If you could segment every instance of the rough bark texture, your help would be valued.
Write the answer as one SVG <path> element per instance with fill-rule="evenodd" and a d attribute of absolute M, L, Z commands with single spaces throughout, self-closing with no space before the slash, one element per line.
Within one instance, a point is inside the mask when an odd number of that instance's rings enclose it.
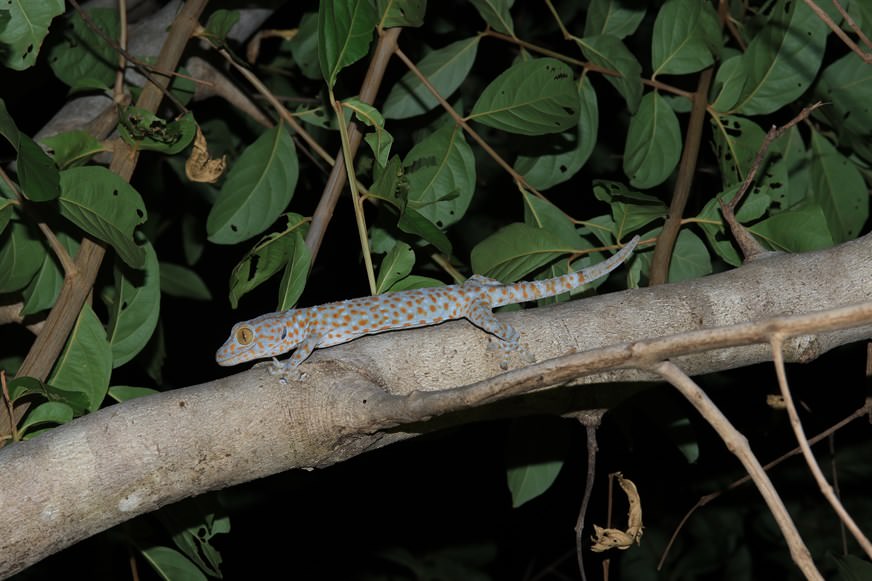
<path fill-rule="evenodd" d="M 455 411 L 451 417 L 416 423 L 413 430 L 373 431 L 379 416 L 379 400 L 420 390 L 437 391 L 462 386 L 500 373 L 497 355 L 486 351 L 487 335 L 467 322 L 455 322 L 435 327 L 366 337 L 339 347 L 317 351 L 304 365 L 305 380 L 283 384 L 262 366 L 220 380 L 114 405 L 26 442 L 0 449 L 0 576 L 8 576 L 61 549 L 119 523 L 184 498 L 294 468 L 314 468 L 329 465 L 395 441 L 488 415 L 512 413 L 507 405 Z M 582 301 L 503 315 L 519 328 L 524 341 L 540 361 L 577 350 L 784 315 L 805 313 L 872 300 L 872 235 L 825 251 L 800 255 L 774 255 L 729 272 L 679 284 L 609 294 Z M 683 356 L 674 361 L 693 375 L 738 367 L 771 359 L 767 346 L 749 346 Z M 809 361 L 836 346 L 872 336 L 872 327 L 868 326 L 789 341 L 786 360 Z M 605 385 L 584 388 L 574 408 L 599 407 L 621 388 Z M 620 370 L 579 379 L 584 383 L 651 378 L 633 370 Z M 545 401 L 561 390 L 531 396 Z"/>

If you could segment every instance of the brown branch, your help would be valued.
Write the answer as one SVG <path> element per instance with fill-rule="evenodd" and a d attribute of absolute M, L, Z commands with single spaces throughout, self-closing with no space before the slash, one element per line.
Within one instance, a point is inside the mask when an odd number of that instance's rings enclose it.
<path fill-rule="evenodd" d="M 872 559 L 872 544 L 862 532 L 856 522 L 845 509 L 832 487 L 827 481 L 811 450 L 810 445 L 806 437 L 787 382 L 782 350 L 783 344 L 783 339 L 780 334 L 774 334 L 770 341 L 779 386 L 789 417 L 791 426 L 796 436 L 799 447 L 808 466 L 823 495 L 841 520 L 870 559 Z"/>
<path fill-rule="evenodd" d="M 343 163 L 335 163 L 312 218 L 312 222 L 304 241 L 311 251 L 313 265 L 324 236 L 347 178 L 346 170 Z M 380 36 L 361 88 L 359 97 L 364 103 L 373 104 L 390 57 L 395 52 L 401 28 L 392 28 L 387 30 Z M 362 139 L 362 134 L 353 123 L 349 123 L 349 156 L 354 157 Z"/>
<path fill-rule="evenodd" d="M 746 438 L 735 428 L 701 388 L 677 366 L 669 361 L 664 361 L 649 367 L 681 392 L 700 414 L 713 427 L 727 447 L 741 462 L 760 492 L 787 543 L 794 561 L 807 579 L 824 580 L 813 561 L 810 553 L 802 539 L 784 504 L 758 460 L 752 451 Z"/>
<path fill-rule="evenodd" d="M 57 301 L 49 314 L 44 327 L 26 356 L 16 376 L 30 376 L 44 381 L 49 374 L 87 297 L 91 291 L 105 252 L 105 245 L 85 237 L 82 242 L 75 260 L 75 272 L 67 275 Z M 185 3 L 173 22 L 157 60 L 157 67 L 162 70 L 174 70 L 208 0 L 190 0 Z M 116 149 L 109 169 L 126 181 L 131 179 L 138 157 L 137 152 L 121 142 Z M 155 77 L 153 83 L 145 85 L 136 106 L 155 113 L 169 83 L 169 77 Z M 23 403 L 15 408 L 14 418 L 10 418 L 5 412 L 0 415 L 0 435 L 10 433 L 12 423 L 16 424 L 29 407 L 27 403 Z"/>
<path fill-rule="evenodd" d="M 585 427 L 587 447 L 587 470 L 585 488 L 575 528 L 576 553 L 579 570 L 582 581 L 586 581 L 586 576 L 583 559 L 582 539 L 585 518 L 595 480 L 596 459 L 598 448 L 596 437 L 596 433 L 603 416 L 607 410 L 601 409 L 584 411 L 574 415 Z"/>
<path fill-rule="evenodd" d="M 700 497 L 694 505 L 687 512 L 676 527 L 668 542 L 658 563 L 657 570 L 661 570 L 675 541 L 686 523 L 695 512 L 721 496 L 725 493 L 733 490 L 747 483 L 752 479 L 747 475 L 732 482 L 723 489 Z M 831 436 L 854 421 L 869 414 L 872 409 L 872 398 L 868 398 L 864 405 L 845 418 L 808 440 L 809 446 Z M 764 465 L 763 469 L 768 471 L 802 452 L 798 446 Z"/>
<path fill-rule="evenodd" d="M 685 209 L 692 185 L 701 144 L 705 118 L 707 111 L 707 97 L 714 69 L 709 68 L 701 73 L 693 100 L 693 105 L 686 133 L 684 147 L 669 211 L 656 244 L 652 259 L 652 264 L 649 276 L 649 285 L 663 284 L 667 281 L 670 261 L 674 246 L 680 230 Z"/>
<path fill-rule="evenodd" d="M 826 12 L 821 9 L 813 0 L 804 0 L 805 4 L 839 37 L 846 46 L 867 64 L 872 63 L 872 54 L 864 52 L 829 16 Z"/>

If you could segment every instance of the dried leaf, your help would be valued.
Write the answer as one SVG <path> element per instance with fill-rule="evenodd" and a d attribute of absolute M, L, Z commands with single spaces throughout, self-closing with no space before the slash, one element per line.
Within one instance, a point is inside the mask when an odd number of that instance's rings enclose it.
<path fill-rule="evenodd" d="M 210 157 L 208 151 L 206 141 L 199 127 L 197 127 L 197 131 L 191 154 L 186 161 L 185 168 L 188 179 L 195 182 L 215 183 L 223 173 L 226 167 L 226 155 L 216 160 Z"/>
<path fill-rule="evenodd" d="M 625 550 L 634 544 L 639 544 L 643 531 L 641 502 L 635 484 L 631 481 L 622 477 L 621 473 L 617 473 L 618 482 L 627 496 L 629 505 L 628 518 L 628 527 L 626 531 L 615 529 L 607 529 L 594 525 L 595 534 L 592 538 L 593 544 L 590 551 L 601 552 L 614 548 Z"/>

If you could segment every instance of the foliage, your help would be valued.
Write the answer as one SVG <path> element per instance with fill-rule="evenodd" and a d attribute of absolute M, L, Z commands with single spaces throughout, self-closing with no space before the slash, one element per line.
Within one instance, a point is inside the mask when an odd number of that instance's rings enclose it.
<path fill-rule="evenodd" d="M 680 281 L 741 263 L 720 217 L 719 200 L 730 200 L 750 173 L 768 127 L 783 123 L 817 99 L 828 104 L 773 144 L 737 217 L 766 247 L 796 252 L 826 247 L 857 237 L 868 220 L 872 68 L 831 38 L 830 30 L 804 1 L 724 2 L 729 14 L 717 14 L 719 3 L 697 0 L 636 1 L 592 0 L 582 9 L 575 2 L 540 3 L 505 0 L 433 3 L 416 0 L 339 0 L 318 5 L 290 3 L 280 18 L 294 32 L 264 47 L 253 70 L 270 93 L 290 99 L 293 126 L 272 110 L 273 127 L 263 128 L 228 103 L 188 102 L 192 89 L 158 114 L 131 106 L 120 111 L 119 137 L 145 155 L 140 163 L 149 169 L 131 185 L 99 163 L 111 144 L 77 129 L 34 140 L 19 128 L 39 126 L 20 103 L 27 91 L 0 83 L 0 131 L 16 164 L 7 181 L 0 183 L 0 289 L 5 303 L 21 303 L 21 315 L 43 319 L 56 303 L 82 238 L 98 240 L 112 250 L 95 289 L 95 306 L 84 305 L 48 379 L 17 377 L 8 386 L 13 403 L 34 402 L 13 437 L 25 439 L 114 401 L 145 395 L 160 385 L 166 360 L 205 370 L 212 362 L 166 351 L 164 336 L 188 332 L 191 322 L 164 314 L 161 299 L 204 301 L 227 294 L 230 304 L 260 311 L 292 308 L 303 295 L 321 243 L 308 235 L 327 226 L 310 217 L 332 162 L 351 167 L 356 244 L 331 229 L 324 244 L 337 246 L 353 266 L 327 267 L 335 277 L 378 293 L 439 284 L 442 279 L 477 273 L 509 282 L 579 269 L 639 233 L 648 242 L 660 233 L 685 148 L 699 147 L 697 179 L 671 261 L 669 280 Z M 107 38 L 118 38 L 120 23 L 113 9 L 93 10 L 87 20 L 58 1 L 22 0 L 0 9 L 0 55 L 10 80 L 27 68 L 51 70 L 70 93 L 113 90 L 118 54 Z M 564 431 L 546 423 L 538 452 L 511 436 L 507 482 L 515 506 L 531 501 L 554 485 L 566 454 Z M 220 559 L 207 538 L 230 528 L 220 517 L 210 523 L 208 536 L 176 540 L 179 550 L 153 545 L 140 553 L 165 578 L 220 575 Z M 356 96 L 378 39 L 391 27 L 405 27 L 398 44 L 414 68 L 395 58 L 373 104 Z M 209 150 L 228 154 L 230 171 L 215 182 L 190 182 L 182 169 L 198 129 L 206 136 Z M 684 140 L 694 86 L 702 70 L 713 67 L 703 144 Z M 201 35 L 217 49 L 244 50 L 227 36 L 239 20 L 236 11 L 214 11 Z M 643 284 L 652 258 L 643 247 L 633 262 L 627 285 Z M 354 119 L 367 144 L 352 161 L 344 123 Z M 868 33 L 872 27 L 872 13 L 863 2 L 850 2 L 847 9 Z M 16 348 L 0 354 L 8 372 L 14 372 L 26 353 Z M 342 156 L 325 164 L 301 133 Z M 216 347 L 222 337 L 191 331 L 192 340 Z M 675 443 L 691 462 L 699 455 L 695 441 Z M 411 554 L 393 553 L 385 559 L 420 569 Z M 830 2 L 820 2 L 821 9 L 850 31 Z M 366 277 L 353 267 L 362 254 Z M 218 271 L 208 256 L 221 255 Z M 839 560 L 842 571 L 858 564 Z"/>

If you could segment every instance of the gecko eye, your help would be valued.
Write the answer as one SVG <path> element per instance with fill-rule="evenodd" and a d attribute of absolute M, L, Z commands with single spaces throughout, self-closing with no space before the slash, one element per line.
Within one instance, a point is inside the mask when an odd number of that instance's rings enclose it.
<path fill-rule="evenodd" d="M 248 327 L 240 327 L 236 332 L 235 336 L 237 341 L 242 345 L 248 345 L 253 342 L 254 336 L 254 332 Z"/>

